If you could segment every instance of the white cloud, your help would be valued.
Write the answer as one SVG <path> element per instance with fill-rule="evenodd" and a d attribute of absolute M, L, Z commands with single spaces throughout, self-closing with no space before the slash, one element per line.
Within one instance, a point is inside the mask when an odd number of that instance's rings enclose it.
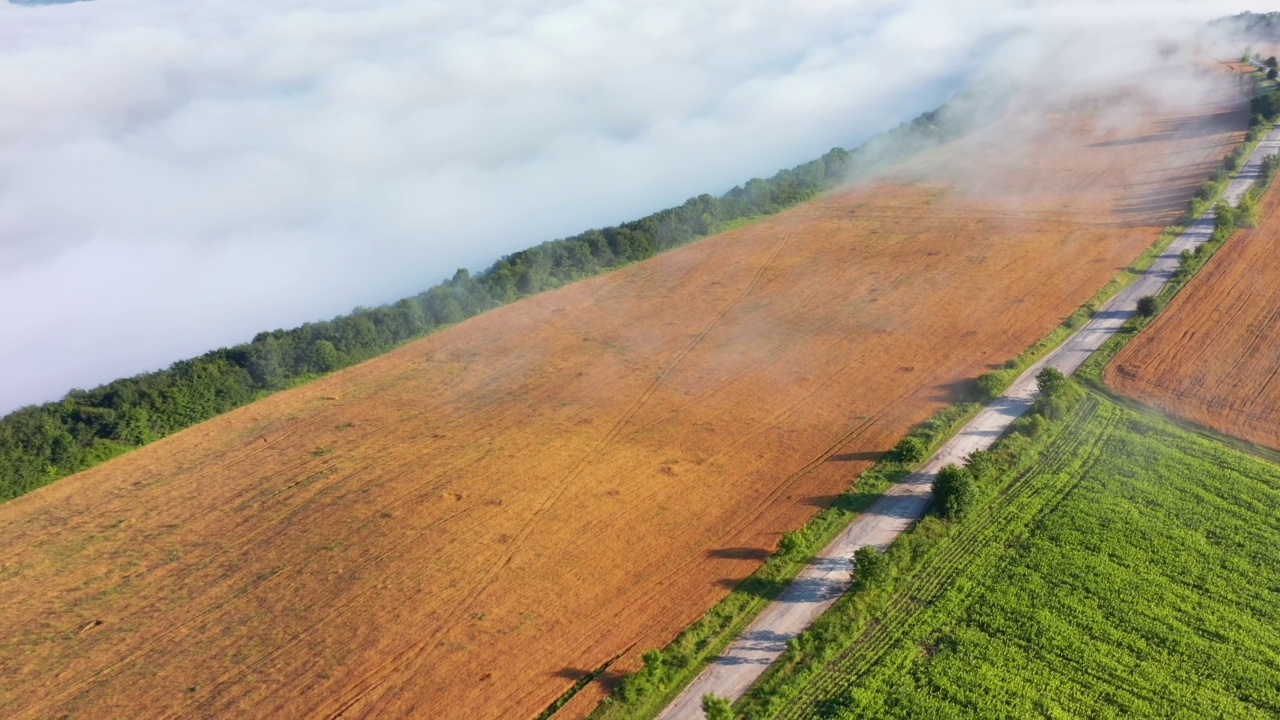
<path fill-rule="evenodd" d="M 647 3 L 588 0 L 425 2 L 418 0 L 211 0 L 202 3 L 96 0 L 47 8 L 0 4 L 0 301 L 0 412 L 250 338 L 258 330 L 298 324 L 425 289 L 462 265 L 480 269 L 499 256 L 543 240 L 627 219 L 815 157 L 834 145 L 850 145 L 936 105 L 983 68 L 1013 32 L 1069 26 L 1092 30 L 1108 15 L 1124 16 L 1126 28 L 1158 16 L 1208 17 L 1242 9 L 1229 2 L 1130 2 L 887 0 L 657 0 Z"/>

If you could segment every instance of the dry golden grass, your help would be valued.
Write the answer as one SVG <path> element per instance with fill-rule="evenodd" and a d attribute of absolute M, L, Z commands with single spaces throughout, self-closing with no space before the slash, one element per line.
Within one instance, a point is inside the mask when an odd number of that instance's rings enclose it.
<path fill-rule="evenodd" d="M 1245 121 L 1238 96 L 1205 107 L 1148 113 L 1126 127 L 1096 122 L 1093 109 L 1052 115 L 1037 129 L 1017 114 L 903 169 L 897 180 L 838 192 L 788 212 L 628 268 L 505 307 L 351 369 L 227 414 L 0 507 L 0 715 L 8 717 L 530 717 L 602 661 L 624 652 L 619 669 L 635 667 L 639 651 L 665 643 L 754 569 L 784 531 L 799 526 L 912 426 L 952 400 L 969 379 L 1014 355 L 1051 329 L 1152 241 L 1240 134 Z M 580 716 L 602 695 L 593 684 L 565 712 Z M 1008 145 L 1014 134 L 1031 143 L 1033 154 Z M 907 181 L 926 170 L 938 180 Z"/>

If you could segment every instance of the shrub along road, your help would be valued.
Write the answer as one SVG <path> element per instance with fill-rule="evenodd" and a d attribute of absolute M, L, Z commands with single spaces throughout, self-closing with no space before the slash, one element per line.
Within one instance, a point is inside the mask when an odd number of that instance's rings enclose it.
<path fill-rule="evenodd" d="M 924 513 L 930 501 L 932 483 L 938 471 L 949 463 L 960 463 L 975 450 L 985 450 L 1030 408 L 1037 394 L 1036 376 L 1046 365 L 1071 375 L 1134 315 L 1139 298 L 1158 294 L 1178 270 L 1181 251 L 1191 250 L 1211 238 L 1217 219 L 1212 209 L 1191 224 L 1184 233 L 1174 240 L 1141 276 L 1104 305 L 1085 326 L 1041 360 L 1025 370 L 1002 395 L 994 400 L 937 451 L 919 470 L 897 484 L 831 542 L 757 618 L 754 622 L 662 712 L 660 720 L 702 719 L 701 699 L 707 692 L 737 701 L 784 651 L 788 640 L 797 637 L 852 585 L 850 559 L 859 548 L 870 545 L 883 550 Z M 1222 197 L 1234 206 L 1260 176 L 1265 158 L 1280 151 L 1280 127 L 1264 137 Z"/>

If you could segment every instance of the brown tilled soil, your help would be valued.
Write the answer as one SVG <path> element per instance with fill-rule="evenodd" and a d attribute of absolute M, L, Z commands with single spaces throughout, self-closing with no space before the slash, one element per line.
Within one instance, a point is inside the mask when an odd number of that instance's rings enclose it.
<path fill-rule="evenodd" d="M 1128 344 L 1104 372 L 1104 381 L 1119 392 L 1210 428 L 1272 448 L 1280 447 L 1280 194 L 1272 188 L 1262 206 L 1263 223 L 1256 229 L 1243 231 L 1229 241 L 1190 282 L 1155 321 Z"/>
<path fill-rule="evenodd" d="M 359 366 L 247 406 L 0 507 L 0 717 L 380 717 L 523 718 L 537 714 L 588 670 L 623 652 L 617 670 L 634 669 L 640 651 L 664 644 L 758 566 L 783 532 L 801 525 L 910 428 L 950 401 L 977 375 L 1017 354 L 1052 328 L 1151 242 L 1236 140 L 1246 119 L 1237 96 L 1172 112 L 1134 103 L 1117 122 L 1096 120 L 1097 106 L 1035 122 L 1019 114 L 913 163 L 899 178 L 927 171 L 944 180 L 888 182 L 846 191 L 631 267 L 504 307 Z M 602 696 L 592 684 L 563 713 L 581 716 Z"/>

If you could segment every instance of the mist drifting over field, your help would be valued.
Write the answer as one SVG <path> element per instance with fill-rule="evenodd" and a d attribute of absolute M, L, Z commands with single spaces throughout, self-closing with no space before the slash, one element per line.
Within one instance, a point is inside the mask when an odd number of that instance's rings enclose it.
<path fill-rule="evenodd" d="M 505 253 L 594 226 L 616 223 L 816 157 L 834 145 L 851 146 L 937 105 L 978 78 L 998 77 L 1088 86 L 1194 32 L 1194 22 L 1259 6 L 1219 0 L 1148 2 L 861 0 L 778 3 L 711 0 L 636 4 L 563 0 L 425 3 L 414 0 L 230 0 L 202 4 L 101 0 L 36 7 L 0 4 L 0 301 L 0 413 L 251 338 L 259 330 L 298 324 L 418 292 L 464 266 L 478 269 Z"/>

